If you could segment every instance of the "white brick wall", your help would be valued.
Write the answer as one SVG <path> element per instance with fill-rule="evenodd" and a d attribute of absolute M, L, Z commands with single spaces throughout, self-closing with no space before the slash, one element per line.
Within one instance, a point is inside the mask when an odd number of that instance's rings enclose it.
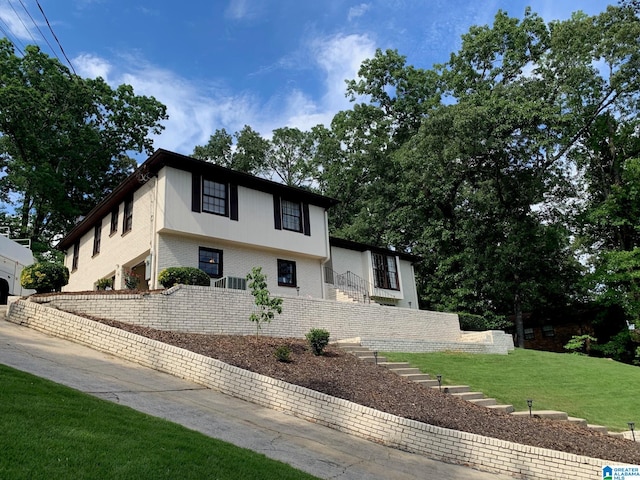
<path fill-rule="evenodd" d="M 508 442 L 487 437 L 437 427 L 399 417 L 234 367 L 209 358 L 28 301 L 21 300 L 11 304 L 8 320 L 57 336 L 71 340 L 120 357 L 197 383 L 233 396 L 294 415 L 350 434 L 404 450 L 420 454 L 439 461 L 465 465 L 485 471 L 506 474 L 534 480 L 589 480 L 601 477 L 601 467 L 609 462 L 602 460 Z"/>
<path fill-rule="evenodd" d="M 483 343 L 460 342 L 459 320 L 455 314 L 388 307 L 372 304 L 346 303 L 298 296 L 283 296 L 283 312 L 261 330 L 267 336 L 302 338 L 312 328 L 324 328 L 330 332 L 332 341 L 361 337 L 363 344 L 379 350 L 418 351 L 457 350 L 462 351 L 504 354 L 514 346 L 509 335 L 491 337 Z M 46 303 L 63 310 L 168 330 L 201 333 L 246 335 L 255 333 L 255 324 L 248 319 L 255 306 L 253 297 L 246 291 L 190 286 L 177 286 L 165 291 L 146 294 L 98 294 L 56 295 L 32 298 L 33 302 Z"/>

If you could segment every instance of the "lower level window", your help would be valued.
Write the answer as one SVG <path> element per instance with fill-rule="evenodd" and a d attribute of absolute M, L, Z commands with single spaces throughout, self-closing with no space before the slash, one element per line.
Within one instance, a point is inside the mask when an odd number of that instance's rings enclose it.
<path fill-rule="evenodd" d="M 297 286 L 296 269 L 296 263 L 292 261 L 278 259 L 278 286 L 284 286 L 295 287 Z"/>
<path fill-rule="evenodd" d="M 223 266 L 222 261 L 223 257 L 222 250 L 203 247 L 199 247 L 199 268 L 208 274 L 211 278 L 219 278 L 223 276 Z"/>

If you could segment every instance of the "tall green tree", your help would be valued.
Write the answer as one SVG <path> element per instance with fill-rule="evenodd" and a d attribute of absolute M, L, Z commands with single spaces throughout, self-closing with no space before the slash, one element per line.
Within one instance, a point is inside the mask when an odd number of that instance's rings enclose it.
<path fill-rule="evenodd" d="M 246 124 L 242 130 L 231 135 L 224 129 L 218 129 L 209 139 L 206 145 L 194 147 L 193 157 L 208 161 L 224 167 L 255 175 L 259 175 L 265 171 L 267 154 L 270 147 L 269 142 Z"/>
<path fill-rule="evenodd" d="M 160 122 L 167 118 L 165 107 L 152 97 L 137 96 L 130 85 L 121 85 L 114 90 L 101 79 L 85 79 L 73 74 L 57 60 L 49 57 L 34 46 L 26 47 L 24 57 L 17 56 L 11 43 L 4 38 L 0 42 L 0 169 L 4 174 L 0 180 L 0 194 L 3 200 L 12 202 L 19 227 L 18 236 L 31 238 L 37 249 L 47 250 L 56 239 L 70 229 L 78 217 L 87 213 L 99 200 L 132 171 L 136 162 L 126 154 L 134 151 L 151 153 L 153 144 L 148 134 L 158 134 L 163 128 Z"/>

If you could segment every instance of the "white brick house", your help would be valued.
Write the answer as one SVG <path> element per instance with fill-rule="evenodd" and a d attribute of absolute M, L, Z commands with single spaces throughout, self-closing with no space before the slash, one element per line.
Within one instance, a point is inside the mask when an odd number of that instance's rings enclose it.
<path fill-rule="evenodd" d="M 418 307 L 413 267 L 418 258 L 351 242 L 329 238 L 327 212 L 338 201 L 303 189 L 290 187 L 165 150 L 158 150 L 71 230 L 58 246 L 65 254 L 65 264 L 70 270 L 70 280 L 64 291 L 92 291 L 100 278 L 113 278 L 115 289 L 124 288 L 126 274 L 133 271 L 140 280 L 140 288 L 159 288 L 158 275 L 166 267 L 183 266 L 199 267 L 207 272 L 216 286 L 241 287 L 246 274 L 255 266 L 261 266 L 267 277 L 272 294 L 337 299 L 336 287 L 346 286 L 352 291 L 354 282 L 344 283 L 345 273 L 359 278 L 360 289 L 355 296 L 410 308 Z"/>

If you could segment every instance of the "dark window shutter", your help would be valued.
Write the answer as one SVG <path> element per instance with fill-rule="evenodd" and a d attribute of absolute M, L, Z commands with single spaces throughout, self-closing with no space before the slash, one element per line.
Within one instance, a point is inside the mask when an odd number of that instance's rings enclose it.
<path fill-rule="evenodd" d="M 192 175 L 192 212 L 201 212 L 201 176 L 194 172 Z"/>
<path fill-rule="evenodd" d="M 282 229 L 281 206 L 280 198 L 276 195 L 273 195 L 274 211 L 274 215 L 275 229 L 280 230 Z"/>
<path fill-rule="evenodd" d="M 307 203 L 303 203 L 303 230 L 305 235 L 310 236 L 311 234 L 310 229 L 309 208 L 309 204 Z"/>
<path fill-rule="evenodd" d="M 237 221 L 238 219 L 238 186 L 234 184 L 231 184 L 229 189 L 230 195 L 230 219 Z"/>

